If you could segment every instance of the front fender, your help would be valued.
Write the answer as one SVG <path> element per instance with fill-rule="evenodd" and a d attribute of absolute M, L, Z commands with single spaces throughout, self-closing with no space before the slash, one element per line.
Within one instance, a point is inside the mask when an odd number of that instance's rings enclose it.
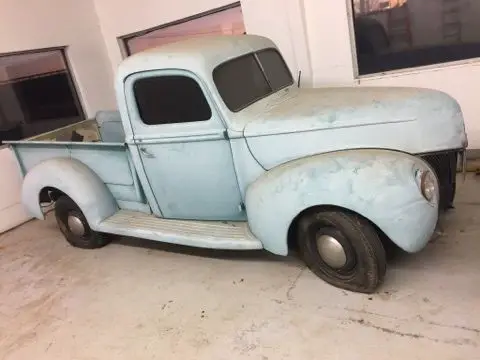
<path fill-rule="evenodd" d="M 117 204 L 111 193 L 107 187 L 95 173 L 87 166 L 78 160 L 65 158 L 55 158 L 40 163 L 30 170 L 26 175 L 23 182 L 22 191 L 22 202 L 24 206 L 31 215 L 39 219 L 44 219 L 44 215 L 40 205 L 39 198 L 40 193 L 44 188 L 49 187 L 57 189 L 69 196 L 80 207 L 91 227 L 95 230 L 100 222 L 112 215 L 118 210 Z"/>
<path fill-rule="evenodd" d="M 415 252 L 424 247 L 433 233 L 438 217 L 438 195 L 432 203 L 427 202 L 421 194 L 416 175 L 417 170 L 433 170 L 421 159 L 404 153 L 385 150 L 371 150 L 365 149 L 334 152 L 299 159 L 279 166 L 265 173 L 247 189 L 246 206 L 250 228 L 253 234 L 262 241 L 264 248 L 279 255 L 286 255 L 288 251 L 287 237 L 289 228 L 292 222 L 302 211 L 315 206 L 329 205 L 348 209 L 368 219 L 384 232 L 393 242 L 406 251 Z"/>

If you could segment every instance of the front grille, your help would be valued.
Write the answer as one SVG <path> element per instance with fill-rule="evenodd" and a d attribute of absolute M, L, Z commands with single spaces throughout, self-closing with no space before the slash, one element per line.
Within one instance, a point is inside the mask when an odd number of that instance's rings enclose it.
<path fill-rule="evenodd" d="M 453 206 L 454 196 L 455 198 L 456 182 L 456 173 L 458 157 L 458 151 L 448 151 L 450 152 L 432 153 L 420 155 L 435 171 L 439 182 L 439 189 L 440 197 L 439 206 L 440 210 L 445 210 Z"/>

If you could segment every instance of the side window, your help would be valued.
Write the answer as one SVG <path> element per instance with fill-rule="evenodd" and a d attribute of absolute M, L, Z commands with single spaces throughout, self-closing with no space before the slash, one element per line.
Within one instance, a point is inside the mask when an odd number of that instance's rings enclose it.
<path fill-rule="evenodd" d="M 180 123 L 204 121 L 208 120 L 212 117 L 212 112 L 203 92 L 198 83 L 192 78 L 185 76 L 155 76 L 140 79 L 135 82 L 133 86 L 134 94 L 140 117 L 143 122 L 148 125 L 154 125 Z"/>

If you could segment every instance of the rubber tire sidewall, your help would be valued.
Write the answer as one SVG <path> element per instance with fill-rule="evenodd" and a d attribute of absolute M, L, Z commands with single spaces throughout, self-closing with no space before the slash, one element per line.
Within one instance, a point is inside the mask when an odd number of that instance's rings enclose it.
<path fill-rule="evenodd" d="M 81 210 L 72 199 L 67 196 L 62 196 L 55 202 L 55 215 L 59 228 L 68 242 L 75 247 L 85 249 L 93 249 L 103 247 L 109 243 L 107 237 L 103 234 L 93 231 L 90 227 L 86 218 Z M 85 228 L 85 236 L 79 236 L 72 233 L 69 229 L 67 220 L 68 216 L 73 213 L 81 220 Z"/>
<path fill-rule="evenodd" d="M 339 288 L 351 291 L 365 293 L 373 293 L 383 281 L 386 271 L 386 254 L 381 241 L 374 227 L 366 220 L 356 215 L 340 211 L 318 211 L 306 215 L 300 220 L 298 230 L 298 238 L 300 251 L 307 266 L 319 277 L 328 283 Z M 338 230 L 349 243 L 354 253 L 356 261 L 354 268 L 348 275 L 331 275 L 336 273 L 322 260 L 317 248 L 316 235 L 321 227 L 332 227 Z"/>

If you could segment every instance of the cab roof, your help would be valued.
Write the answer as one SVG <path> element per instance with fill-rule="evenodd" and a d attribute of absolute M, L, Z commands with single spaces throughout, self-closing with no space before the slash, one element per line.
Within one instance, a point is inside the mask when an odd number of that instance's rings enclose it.
<path fill-rule="evenodd" d="M 251 52 L 266 48 L 276 48 L 275 44 L 269 39 L 265 37 L 254 35 L 215 35 L 189 39 L 152 48 L 133 55 L 125 59 L 118 67 L 118 80 L 122 81 L 131 74 L 149 70 L 164 69 L 180 69 L 190 71 L 199 75 L 210 75 L 215 67 L 228 60 Z"/>

